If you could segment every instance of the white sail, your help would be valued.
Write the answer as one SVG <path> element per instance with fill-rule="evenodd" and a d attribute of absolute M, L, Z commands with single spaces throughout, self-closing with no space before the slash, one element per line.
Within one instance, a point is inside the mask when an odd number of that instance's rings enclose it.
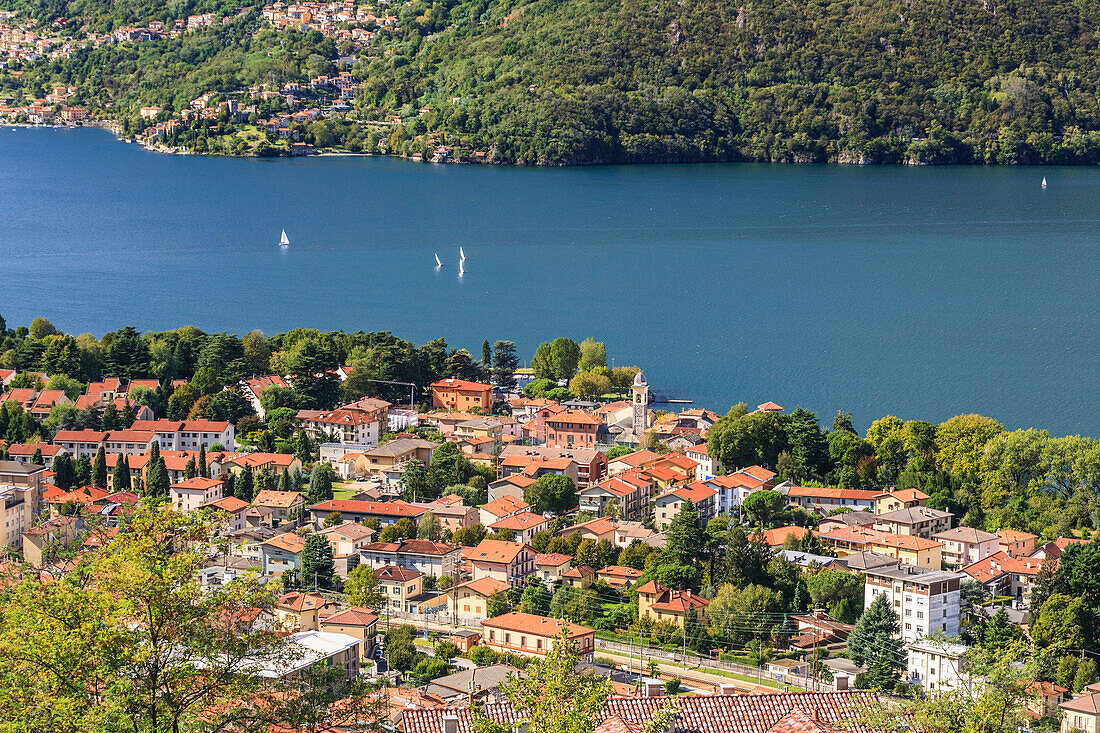
<path fill-rule="evenodd" d="M 1045 177 L 1042 179 L 1042 183 L 1041 185 L 1044 190 L 1047 186 L 1047 181 Z"/>
<path fill-rule="evenodd" d="M 465 275 L 464 274 L 464 267 L 462 261 L 460 260 L 459 268 L 458 272 L 459 276 Z"/>
<path fill-rule="evenodd" d="M 289 245 L 289 240 L 284 228 L 281 233 L 280 243 L 279 241 L 280 246 L 285 246 Z"/>
<path fill-rule="evenodd" d="M 463 251 L 462 247 L 460 245 L 460 261 L 464 261 L 466 258 Z"/>
<path fill-rule="evenodd" d="M 437 267 L 441 267 L 443 263 L 441 261 L 437 254 L 435 254 L 435 259 L 437 263 Z"/>

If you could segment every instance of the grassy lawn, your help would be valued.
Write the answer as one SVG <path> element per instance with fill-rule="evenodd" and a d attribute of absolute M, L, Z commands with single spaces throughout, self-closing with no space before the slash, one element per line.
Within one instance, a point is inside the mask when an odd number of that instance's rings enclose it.
<path fill-rule="evenodd" d="M 333 490 L 334 499 L 351 500 L 355 493 L 355 489 L 349 484 L 338 484 L 334 483 Z"/>

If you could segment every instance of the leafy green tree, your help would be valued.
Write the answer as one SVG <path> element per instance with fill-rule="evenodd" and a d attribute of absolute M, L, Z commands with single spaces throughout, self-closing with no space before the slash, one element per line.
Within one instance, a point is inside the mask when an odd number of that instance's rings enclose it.
<path fill-rule="evenodd" d="M 484 526 L 479 523 L 455 531 L 452 540 L 457 545 L 465 547 L 476 547 L 485 537 L 487 532 Z"/>
<path fill-rule="evenodd" d="M 318 464 L 313 469 L 310 476 L 309 488 L 307 494 L 307 500 L 309 504 L 316 504 L 322 502 L 331 500 L 334 496 L 333 489 L 333 480 L 334 476 L 330 464 Z"/>
<path fill-rule="evenodd" d="M 579 347 L 580 351 L 580 357 L 578 368 L 581 371 L 590 371 L 597 367 L 607 367 L 607 357 L 605 344 L 601 342 L 596 341 L 590 337 L 581 342 Z"/>
<path fill-rule="evenodd" d="M 782 493 L 772 490 L 757 490 L 748 495 L 742 503 L 742 509 L 754 524 L 762 529 L 769 528 L 773 522 L 773 519 L 783 511 L 787 503 L 787 498 Z"/>
<path fill-rule="evenodd" d="M 344 585 L 344 592 L 347 596 L 350 605 L 379 610 L 386 601 L 383 588 L 369 565 L 359 564 L 349 573 Z"/>
<path fill-rule="evenodd" d="M 550 344 L 550 359 L 553 366 L 555 378 L 559 379 L 570 380 L 576 375 L 577 369 L 581 356 L 581 351 L 579 345 L 571 339 L 564 337 L 558 337 Z"/>
<path fill-rule="evenodd" d="M 843 623 L 853 623 L 861 613 L 864 595 L 864 579 L 859 575 L 843 571 L 825 569 L 806 577 L 806 584 L 809 595 L 814 604 L 828 609 L 830 617 Z"/>
<path fill-rule="evenodd" d="M 416 650 L 415 641 L 416 636 L 414 627 L 407 625 L 401 625 L 390 629 L 385 635 L 385 656 L 391 667 L 399 671 L 406 672 L 414 668 L 423 656 Z"/>
<path fill-rule="evenodd" d="M 538 478 L 535 482 L 524 489 L 524 501 L 529 504 L 532 512 L 541 513 L 551 512 L 561 514 L 577 506 L 578 499 L 575 484 L 571 478 L 565 475 L 547 474 Z"/>
<path fill-rule="evenodd" d="M 413 459 L 407 461 L 403 470 L 401 482 L 404 488 L 402 494 L 403 498 L 408 501 L 416 501 L 434 498 L 436 494 L 436 479 L 430 470 L 419 460 Z"/>
<path fill-rule="evenodd" d="M 148 346 L 133 327 L 127 326 L 121 330 L 105 337 L 105 369 L 106 373 L 124 380 L 144 377 L 148 374 L 150 361 Z"/>
<path fill-rule="evenodd" d="M 537 348 L 532 358 L 531 366 L 537 380 L 545 381 L 547 385 L 556 383 L 557 376 L 551 353 L 551 346 L 550 342 L 543 342 Z"/>
<path fill-rule="evenodd" d="M 524 589 L 517 610 L 526 613 L 543 616 L 549 615 L 550 610 L 551 596 L 545 584 L 537 580 L 530 580 Z"/>
<path fill-rule="evenodd" d="M 427 511 L 421 517 L 418 523 L 417 532 L 417 538 L 436 541 L 440 539 L 442 535 L 442 524 L 432 511 Z"/>

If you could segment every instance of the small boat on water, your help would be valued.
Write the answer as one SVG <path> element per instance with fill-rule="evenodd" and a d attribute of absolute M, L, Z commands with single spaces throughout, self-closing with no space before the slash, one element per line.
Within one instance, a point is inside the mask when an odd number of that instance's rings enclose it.
<path fill-rule="evenodd" d="M 281 237 L 279 242 L 279 246 L 285 247 L 289 245 L 289 240 L 284 228 L 281 233 Z"/>
<path fill-rule="evenodd" d="M 462 247 L 460 245 L 460 262 L 464 262 L 466 258 L 463 251 Z"/>
<path fill-rule="evenodd" d="M 437 263 L 437 268 L 442 267 L 442 263 L 443 264 L 438 256 L 437 252 L 435 255 L 435 259 Z"/>
<path fill-rule="evenodd" d="M 464 268 L 463 263 L 460 259 L 458 274 L 460 277 L 464 275 Z"/>
<path fill-rule="evenodd" d="M 1041 187 L 1044 189 L 1048 188 L 1047 187 L 1047 181 L 1045 177 L 1042 180 Z"/>

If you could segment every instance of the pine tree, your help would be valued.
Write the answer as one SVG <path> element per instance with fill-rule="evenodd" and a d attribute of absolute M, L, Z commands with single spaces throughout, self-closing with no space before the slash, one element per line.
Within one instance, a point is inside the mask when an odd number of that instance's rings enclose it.
<path fill-rule="evenodd" d="M 108 474 L 104 447 L 101 445 L 98 450 L 93 465 L 93 482 L 96 487 L 106 490 L 108 483 Z M 157 447 L 157 443 L 154 440 L 154 451 Z"/>
<path fill-rule="evenodd" d="M 488 340 L 484 340 L 482 346 L 482 353 L 481 360 L 482 366 L 486 371 L 492 368 L 492 350 Z"/>
<path fill-rule="evenodd" d="M 666 532 L 666 546 L 664 550 L 664 557 L 667 563 L 677 565 L 688 565 L 703 556 L 704 544 L 704 535 L 699 523 L 698 513 L 690 500 L 685 500 L 680 510 L 672 519 Z"/>
<path fill-rule="evenodd" d="M 32 465 L 44 465 L 44 462 L 41 450 L 40 448 L 36 448 L 32 456 L 31 461 Z"/>
<path fill-rule="evenodd" d="M 848 640 L 849 657 L 856 665 L 872 667 L 877 663 L 878 669 L 877 678 L 883 679 L 887 668 L 899 670 L 905 666 L 905 658 L 900 639 L 900 622 L 897 615 L 892 608 L 887 594 L 880 594 L 858 620 Z"/>
<path fill-rule="evenodd" d="M 194 456 L 188 460 L 185 466 L 184 473 L 184 478 L 187 479 L 194 478 L 197 474 L 196 462 Z"/>
<path fill-rule="evenodd" d="M 266 470 L 262 470 L 255 477 L 255 494 L 257 495 L 262 491 L 273 491 L 275 488 L 275 483 L 274 478 L 270 472 Z"/>
<path fill-rule="evenodd" d="M 333 499 L 332 475 L 330 470 L 327 465 L 319 465 L 313 468 L 311 475 L 308 496 L 309 503 L 314 504 Z"/>
<path fill-rule="evenodd" d="M 296 437 L 296 455 L 303 465 L 309 463 L 312 459 L 312 448 L 310 440 L 307 433 L 303 430 L 298 430 Z"/>
<path fill-rule="evenodd" d="M 278 491 L 283 492 L 290 491 L 288 473 L 285 469 L 281 472 L 278 484 Z"/>
<path fill-rule="evenodd" d="M 331 546 L 323 535 L 312 534 L 307 537 L 301 554 L 302 572 L 301 576 L 303 588 L 331 589 L 333 585 L 334 559 Z"/>
<path fill-rule="evenodd" d="M 206 478 L 209 478 L 209 469 L 207 463 L 207 458 L 204 444 L 200 444 L 197 467 L 199 476 Z"/>
<path fill-rule="evenodd" d="M 494 346 L 493 361 L 493 374 L 496 378 L 499 386 L 506 391 L 515 387 L 515 371 L 518 365 L 518 360 L 516 356 L 514 341 L 497 341 Z"/>
<path fill-rule="evenodd" d="M 60 453 L 55 456 L 52 466 L 52 469 L 55 475 L 53 482 L 59 488 L 64 491 L 70 491 L 73 487 L 73 482 L 75 478 L 75 471 L 72 459 L 68 453 Z"/>

